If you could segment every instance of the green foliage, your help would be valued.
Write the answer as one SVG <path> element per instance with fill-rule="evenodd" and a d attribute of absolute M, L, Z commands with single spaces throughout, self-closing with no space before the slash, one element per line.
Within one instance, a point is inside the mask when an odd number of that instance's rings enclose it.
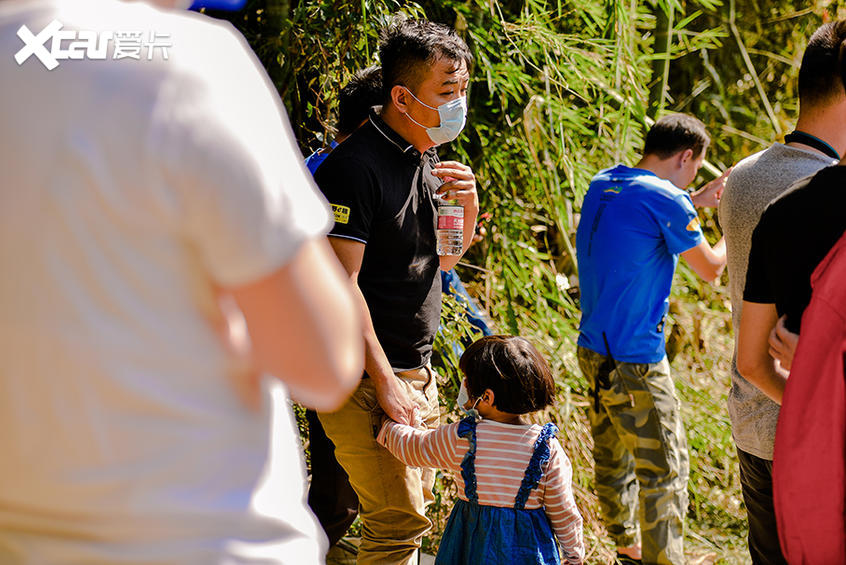
<path fill-rule="evenodd" d="M 796 113 L 796 76 L 806 38 L 826 18 L 846 16 L 831 0 L 676 0 L 454 0 L 407 2 L 396 0 L 250 0 L 243 12 L 229 18 L 246 36 L 278 88 L 304 153 L 331 139 L 337 92 L 354 71 L 377 62 L 378 29 L 396 13 L 425 17 L 453 26 L 470 45 L 476 62 L 471 74 L 469 125 L 458 141 L 441 152 L 471 165 L 477 174 L 482 210 L 493 214 L 486 239 L 471 249 L 459 273 L 503 332 L 526 335 L 546 354 L 557 376 L 560 403 L 543 418 L 557 422 L 577 473 L 574 479 L 594 563 L 611 556 L 593 496 L 589 434 L 586 425 L 588 383 L 578 373 L 574 353 L 579 313 L 574 237 L 581 200 L 594 172 L 619 162 L 634 164 L 652 108 L 693 113 L 707 124 L 714 140 L 709 156 L 719 170 L 768 145 L 790 129 Z M 724 404 L 731 347 L 726 290 L 702 283 L 682 264 L 676 277 L 669 339 L 688 425 L 692 465 L 689 540 L 695 554 L 708 561 L 744 563 L 744 514 L 740 505 L 734 449 Z M 450 344 L 469 334 L 452 301 L 443 309 L 445 330 L 438 338 L 443 406 L 452 419 L 459 378 Z M 442 477 L 433 516 L 441 526 L 454 494 L 448 477 Z M 712 213 L 703 217 L 708 237 L 715 241 L 718 223 Z M 437 528 L 427 544 L 437 546 Z M 668 41 L 657 40 L 663 25 Z M 654 62 L 670 61 L 667 70 Z"/>
<path fill-rule="evenodd" d="M 671 109 L 695 114 L 710 126 L 715 145 L 715 151 L 722 165 L 729 165 L 738 158 L 761 150 L 791 130 L 798 111 L 797 84 L 798 67 L 808 39 L 813 31 L 825 21 L 846 17 L 846 10 L 830 0 L 753 0 L 741 2 L 726 0 L 723 6 L 704 11 L 702 16 L 690 24 L 690 29 L 681 37 L 696 36 L 704 30 L 718 30 L 722 40 L 712 48 L 691 50 L 674 62 L 671 80 Z"/>

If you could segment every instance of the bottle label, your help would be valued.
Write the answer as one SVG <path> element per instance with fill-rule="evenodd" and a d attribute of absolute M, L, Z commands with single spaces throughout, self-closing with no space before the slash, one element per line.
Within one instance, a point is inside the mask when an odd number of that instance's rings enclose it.
<path fill-rule="evenodd" d="M 442 206 L 438 208 L 438 229 L 448 229 L 463 230 L 464 209 L 460 206 Z"/>

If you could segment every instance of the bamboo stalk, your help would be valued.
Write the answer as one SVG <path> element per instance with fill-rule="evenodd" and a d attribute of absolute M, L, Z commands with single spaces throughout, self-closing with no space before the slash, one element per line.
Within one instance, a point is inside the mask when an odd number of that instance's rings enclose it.
<path fill-rule="evenodd" d="M 655 36 L 653 44 L 653 53 L 656 57 L 652 63 L 652 82 L 650 90 L 648 115 L 656 119 L 663 109 L 668 89 L 669 72 L 675 11 L 673 2 L 669 2 L 666 6 L 666 10 L 657 5 Z M 661 58 L 656 56 L 661 52 Z"/>
<path fill-rule="evenodd" d="M 731 0 L 730 5 L 729 29 L 737 44 L 746 67 L 753 79 L 762 102 L 775 132 L 777 136 L 781 136 L 783 132 L 774 111 L 764 90 L 761 82 L 738 30 L 735 23 L 735 1 Z"/>
<path fill-rule="evenodd" d="M 604 89 L 614 100 L 621 104 L 625 104 L 626 102 L 623 96 L 618 92 L 613 90 L 606 84 L 600 81 L 597 81 L 600 87 Z M 704 160 L 702 166 L 705 170 L 716 178 L 722 174 L 722 171 L 712 163 L 710 161 Z M 644 116 L 643 122 L 648 128 L 655 124 L 655 120 L 648 116 Z"/>

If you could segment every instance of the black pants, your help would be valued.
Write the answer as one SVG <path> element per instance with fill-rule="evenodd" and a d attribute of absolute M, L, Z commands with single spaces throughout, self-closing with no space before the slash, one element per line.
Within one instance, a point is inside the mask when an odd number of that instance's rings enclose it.
<path fill-rule="evenodd" d="M 327 436 L 315 412 L 307 409 L 306 416 L 309 426 L 309 447 L 312 473 L 308 496 L 308 504 L 318 519 L 328 538 L 330 546 L 338 542 L 346 533 L 358 514 L 359 503 L 358 498 L 350 484 L 348 476 L 335 457 L 335 446 Z"/>
<path fill-rule="evenodd" d="M 753 565 L 788 565 L 782 554 L 779 542 L 773 501 L 772 462 L 744 452 L 738 449 L 741 485 L 744 502 L 747 510 L 749 530 L 748 543 Z"/>

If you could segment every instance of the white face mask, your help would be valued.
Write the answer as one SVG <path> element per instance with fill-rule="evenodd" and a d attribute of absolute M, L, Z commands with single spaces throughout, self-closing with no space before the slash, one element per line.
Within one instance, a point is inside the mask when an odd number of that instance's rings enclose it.
<path fill-rule="evenodd" d="M 466 122 L 467 104 L 465 95 L 449 102 L 442 104 L 436 108 L 422 102 L 407 88 L 406 89 L 411 96 L 421 104 L 426 107 L 438 111 L 440 119 L 440 125 L 436 127 L 428 127 L 424 126 L 415 120 L 407 113 L 404 114 L 415 124 L 425 129 L 431 141 L 437 145 L 447 143 L 456 139 L 462 130 Z"/>
<path fill-rule="evenodd" d="M 464 407 L 469 400 L 469 395 L 464 382 L 462 381 L 457 399 L 457 405 L 466 416 L 473 417 L 476 421 L 481 419 L 476 406 L 482 398 L 477 398 L 473 405 L 469 410 Z"/>

